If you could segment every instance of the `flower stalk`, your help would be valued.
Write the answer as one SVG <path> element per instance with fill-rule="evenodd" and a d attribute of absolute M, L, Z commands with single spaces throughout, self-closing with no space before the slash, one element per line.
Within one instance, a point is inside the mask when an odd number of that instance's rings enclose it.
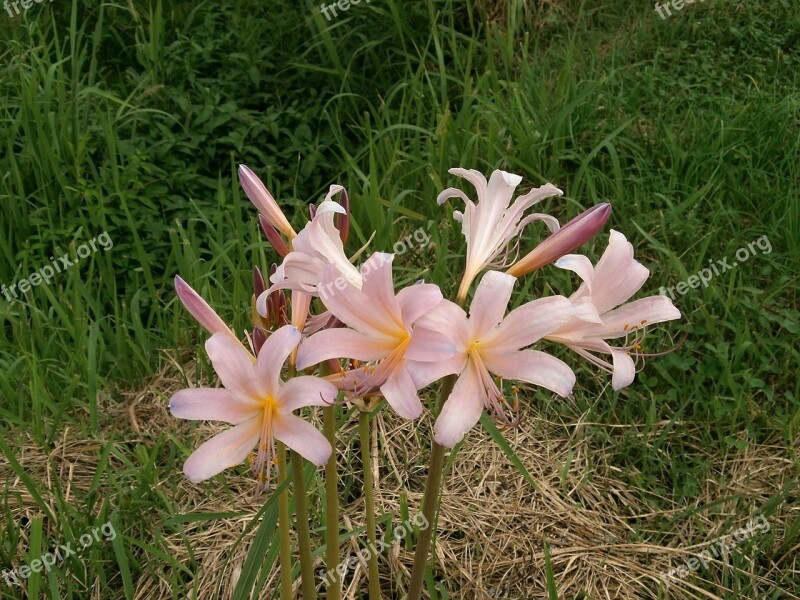
<path fill-rule="evenodd" d="M 362 410 L 359 416 L 359 432 L 364 478 L 364 486 L 365 506 L 368 542 L 370 548 L 377 548 L 376 539 L 376 517 L 374 495 L 374 486 L 370 445 L 370 412 Z M 378 558 L 376 552 L 370 552 L 368 563 L 369 600 L 381 600 L 380 578 L 378 568 Z"/>
<path fill-rule="evenodd" d="M 339 512 L 338 489 L 338 475 L 336 453 L 334 449 L 325 467 L 326 507 L 325 515 L 326 519 L 326 566 L 332 574 L 332 580 L 327 589 L 326 600 L 341 600 L 341 583 L 337 568 L 339 561 Z M 331 406 L 323 409 L 323 433 L 335 449 L 336 417 L 335 407 Z"/>
<path fill-rule="evenodd" d="M 288 485 L 281 492 L 278 499 L 279 519 L 280 563 L 280 596 L 282 600 L 292 600 L 292 562 L 290 533 L 291 525 L 290 520 L 291 518 L 289 504 Z M 279 442 L 277 446 L 278 478 L 278 485 L 282 485 L 288 479 L 287 458 L 287 453 L 285 445 Z"/>
<path fill-rule="evenodd" d="M 301 569 L 302 592 L 304 600 L 316 600 L 316 585 L 311 550 L 310 533 L 308 517 L 308 507 L 304 476 L 304 463 L 300 455 L 293 451 L 291 459 L 293 474 L 296 521 Z"/>

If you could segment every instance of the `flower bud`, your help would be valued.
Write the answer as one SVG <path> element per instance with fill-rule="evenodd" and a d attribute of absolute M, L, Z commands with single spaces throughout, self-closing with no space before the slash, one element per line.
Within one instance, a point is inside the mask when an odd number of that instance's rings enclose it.
<path fill-rule="evenodd" d="M 290 239 L 294 238 L 296 234 L 289 223 L 279 206 L 262 182 L 251 169 L 244 165 L 240 165 L 238 172 L 240 181 L 245 193 L 258 210 L 274 228 Z"/>

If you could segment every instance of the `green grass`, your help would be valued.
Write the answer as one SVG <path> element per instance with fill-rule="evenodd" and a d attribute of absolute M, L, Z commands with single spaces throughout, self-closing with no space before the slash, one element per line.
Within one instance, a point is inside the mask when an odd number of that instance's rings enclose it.
<path fill-rule="evenodd" d="M 686 319 L 669 329 L 685 340 L 672 355 L 652 359 L 633 387 L 621 393 L 602 392 L 587 367 L 578 370 L 586 382 L 574 405 L 546 407 L 552 414 L 630 427 L 589 430 L 625 479 L 655 511 L 666 501 L 691 507 L 704 481 L 715 476 L 694 440 L 674 433 L 682 427 L 698 432 L 705 451 L 722 455 L 755 443 L 778 442 L 795 458 L 800 426 L 798 270 L 800 260 L 800 57 L 800 8 L 788 0 L 758 3 L 733 0 L 698 2 L 662 22 L 649 4 L 560 2 L 545 10 L 519 0 L 509 0 L 501 17 L 484 2 L 382 0 L 353 7 L 329 24 L 310 4 L 264 8 L 253 0 L 228 8 L 211 2 L 91 3 L 74 1 L 37 5 L 13 21 L 0 14 L 0 282 L 9 285 L 48 263 L 48 259 L 107 231 L 115 244 L 12 303 L 0 297 L 0 458 L 24 482 L 40 513 L 27 525 L 10 516 L 20 499 L 4 487 L 0 509 L 0 568 L 36 555 L 40 545 L 71 539 L 110 519 L 117 524 L 120 543 L 96 546 L 31 584 L 48 597 L 83 598 L 98 580 L 107 598 L 129 597 L 137 576 L 159 562 L 179 598 L 199 563 L 180 565 L 171 558 L 163 536 L 184 528 L 176 509 L 180 466 L 192 445 L 167 433 L 132 442 L 132 432 L 108 430 L 109 418 L 96 407 L 119 404 L 123 390 L 141 389 L 172 355 L 200 357 L 199 331 L 173 298 L 172 277 L 180 272 L 240 331 L 247 325 L 251 267 L 276 260 L 259 236 L 253 210 L 237 186 L 235 166 L 243 162 L 257 170 L 297 225 L 333 181 L 346 185 L 353 199 L 354 249 L 377 230 L 372 248 L 386 248 L 418 226 L 432 234 L 436 256 L 408 253 L 401 261 L 402 280 L 430 279 L 452 293 L 464 243 L 435 194 L 455 181 L 446 172 L 452 166 L 517 171 L 530 185 L 551 181 L 566 191 L 566 200 L 546 205 L 561 218 L 602 200 L 614 204 L 611 226 L 624 232 L 653 273 L 644 291 L 672 285 L 765 235 L 773 252 L 758 255 L 676 301 Z M 67 427 L 97 441 L 99 459 L 88 494 L 67 497 L 62 473 L 48 487 L 27 475 L 13 457 L 25 434 L 46 453 Z M 734 572 L 729 598 L 752 597 L 754 583 Z M 779 547 L 792 549 L 799 542 L 796 518 Z M 771 597 L 800 583 L 776 580 Z M 564 277 L 550 273 L 555 291 L 566 292 Z M 606 242 L 603 236 L 587 250 L 596 258 Z M 199 375 L 211 375 L 202 356 Z"/>

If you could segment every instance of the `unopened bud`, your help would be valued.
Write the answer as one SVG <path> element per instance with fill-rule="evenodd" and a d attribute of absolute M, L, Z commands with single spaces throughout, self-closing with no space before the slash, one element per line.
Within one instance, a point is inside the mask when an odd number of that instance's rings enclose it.
<path fill-rule="evenodd" d="M 255 174 L 251 169 L 244 165 L 240 165 L 238 171 L 240 182 L 247 196 L 256 207 L 261 215 L 263 215 L 274 228 L 290 239 L 294 238 L 296 234 L 289 223 L 280 207 L 259 178 Z"/>
<path fill-rule="evenodd" d="M 284 257 L 288 254 L 290 250 L 289 247 L 276 229 L 272 225 L 267 218 L 260 214 L 259 217 L 259 223 L 267 239 L 279 256 Z"/>

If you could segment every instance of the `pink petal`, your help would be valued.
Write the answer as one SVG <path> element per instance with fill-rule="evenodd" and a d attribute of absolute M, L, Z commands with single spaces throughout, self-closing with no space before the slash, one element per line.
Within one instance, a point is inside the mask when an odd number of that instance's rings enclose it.
<path fill-rule="evenodd" d="M 375 253 L 361 266 L 361 272 L 364 278 L 362 289 L 363 293 L 371 299 L 376 309 L 384 314 L 397 328 L 404 329 L 405 325 L 402 320 L 399 305 L 395 295 L 392 274 L 393 255 L 385 253 Z"/>
<path fill-rule="evenodd" d="M 271 334 L 261 348 L 257 360 L 256 370 L 265 387 L 268 394 L 277 395 L 279 388 L 281 370 L 288 357 L 300 341 L 301 335 L 297 328 L 291 325 L 286 325 Z"/>
<path fill-rule="evenodd" d="M 466 348 L 468 341 L 468 321 L 466 313 L 457 304 L 445 299 L 433 309 L 416 321 L 416 326 L 437 331 L 446 335 L 460 348 Z"/>
<path fill-rule="evenodd" d="M 505 379 L 517 380 L 544 387 L 564 397 L 570 395 L 576 379 L 572 370 L 562 361 L 543 352 L 531 350 L 525 350 L 503 354 L 481 354 L 485 365 L 489 371 Z"/>
<path fill-rule="evenodd" d="M 354 330 L 342 328 L 322 330 L 304 341 L 298 350 L 297 365 L 298 369 L 302 370 L 331 358 L 348 358 L 365 361 L 373 361 L 385 357 L 398 345 L 397 339 L 371 337 Z"/>
<path fill-rule="evenodd" d="M 451 448 L 463 439 L 465 434 L 479 421 L 484 406 L 485 390 L 480 381 L 473 361 L 469 361 L 465 369 L 458 379 L 451 394 L 445 402 L 441 412 L 434 425 L 434 438 L 438 444 Z"/>
<path fill-rule="evenodd" d="M 308 376 L 300 376 L 292 379 L 282 385 L 278 397 L 283 412 L 290 412 L 308 406 L 331 406 L 336 399 L 338 391 L 332 383 L 318 377 Z"/>
<path fill-rule="evenodd" d="M 203 328 L 213 335 L 216 333 L 223 333 L 235 338 L 233 333 L 217 314 L 194 289 L 189 286 L 181 277 L 176 276 L 174 282 L 176 293 L 185 307 Z"/>
<path fill-rule="evenodd" d="M 455 343 L 442 333 L 418 326 L 414 328 L 411 337 L 411 341 L 405 352 L 405 357 L 411 360 L 429 362 L 446 360 L 452 357 L 457 351 L 457 347 Z"/>
<path fill-rule="evenodd" d="M 333 201 L 326 205 L 324 203 L 318 208 L 315 217 L 307 226 L 309 243 L 315 252 L 322 256 L 327 263 L 335 266 L 341 275 L 357 287 L 361 287 L 362 274 L 350 262 L 344 251 L 340 234 L 334 223 L 335 212 L 331 210 L 324 210 L 326 206 L 335 205 L 340 206 Z"/>
<path fill-rule="evenodd" d="M 477 287 L 475 294 L 470 306 L 470 332 L 472 337 L 480 339 L 502 321 L 509 301 L 516 278 L 512 276 L 496 271 L 488 271 L 484 275 Z"/>
<path fill-rule="evenodd" d="M 592 283 L 592 290 L 591 294 L 593 302 L 601 314 L 610 310 L 627 300 L 637 292 L 644 284 L 649 275 L 649 270 L 634 259 L 632 246 L 621 233 L 611 229 L 609 245 L 595 267 Z"/>
<path fill-rule="evenodd" d="M 231 467 L 241 464 L 258 443 L 261 431 L 261 419 L 257 417 L 241 423 L 215 436 L 201 445 L 187 460 L 184 466 L 184 474 L 193 483 L 197 483 L 212 477 Z"/>
<path fill-rule="evenodd" d="M 416 284 L 405 287 L 397 293 L 397 301 L 403 322 L 408 325 L 412 325 L 420 318 L 432 310 L 440 304 L 443 298 L 441 291 L 435 284 Z"/>
<path fill-rule="evenodd" d="M 558 259 L 555 263 L 555 266 L 562 269 L 569 270 L 577 274 L 587 287 L 588 292 L 591 292 L 591 285 L 594 272 L 594 268 L 590 260 L 585 256 L 577 254 L 567 254 Z"/>
<path fill-rule="evenodd" d="M 602 315 L 602 325 L 595 325 L 587 330 L 587 336 L 596 336 L 608 339 L 623 337 L 630 334 L 636 328 L 640 328 L 644 326 L 681 318 L 681 313 L 666 296 L 651 296 L 628 303 Z"/>
<path fill-rule="evenodd" d="M 571 302 L 562 296 L 554 296 L 529 302 L 519 307 L 508 314 L 499 327 L 480 339 L 482 348 L 494 352 L 510 352 L 530 345 L 556 329 L 568 321 L 572 317 L 574 310 Z"/>
<path fill-rule="evenodd" d="M 282 413 L 275 416 L 272 424 L 274 437 L 299 454 L 317 466 L 323 466 L 328 460 L 332 451 L 331 445 L 322 433 L 318 431 L 315 427 L 298 416 Z"/>
<path fill-rule="evenodd" d="M 308 316 L 312 299 L 312 295 L 306 292 L 294 290 L 291 294 L 291 324 L 300 331 L 304 330 Z"/>
<path fill-rule="evenodd" d="M 635 377 L 635 363 L 627 352 L 612 349 L 611 352 L 613 364 L 612 387 L 615 390 L 619 390 L 631 384 Z"/>
<path fill-rule="evenodd" d="M 255 399 L 263 397 L 268 391 L 263 382 L 258 379 L 254 366 L 255 359 L 239 342 L 230 336 L 222 333 L 215 333 L 205 344 L 206 350 L 216 372 L 225 387 L 235 395 Z M 260 354 L 264 353 L 264 347 Z"/>
<path fill-rule="evenodd" d="M 467 357 L 465 353 L 460 353 L 447 360 L 432 362 L 419 362 L 411 360 L 406 360 L 406 367 L 414 382 L 415 387 L 419 390 L 450 374 L 460 374 L 466 365 Z"/>
<path fill-rule="evenodd" d="M 398 366 L 389 376 L 386 382 L 380 387 L 380 391 L 397 414 L 406 419 L 416 419 L 422 414 L 423 408 L 422 404 L 417 394 L 415 384 L 405 366 Z"/>
<path fill-rule="evenodd" d="M 453 175 L 464 178 L 472 184 L 475 188 L 479 199 L 484 197 L 488 190 L 488 185 L 485 178 L 481 172 L 473 169 L 451 168 L 448 172 Z"/>
<path fill-rule="evenodd" d="M 587 296 L 573 301 L 573 307 L 575 311 L 574 317 L 582 321 L 599 324 L 603 322 L 603 321 L 597 309 L 591 300 L 591 296 Z"/>
<path fill-rule="evenodd" d="M 178 418 L 190 420 L 199 420 L 220 421 L 236 425 L 257 416 L 262 412 L 261 406 L 257 402 L 234 395 L 226 389 L 210 388 L 183 389 L 172 396 L 169 406 L 172 415 Z"/>
<path fill-rule="evenodd" d="M 397 335 L 399 330 L 396 324 L 399 320 L 399 315 L 388 315 L 382 312 L 371 297 L 352 285 L 332 266 L 328 266 L 323 270 L 318 287 L 321 299 L 327 309 L 342 322 L 367 335 L 382 337 L 393 337 Z"/>

